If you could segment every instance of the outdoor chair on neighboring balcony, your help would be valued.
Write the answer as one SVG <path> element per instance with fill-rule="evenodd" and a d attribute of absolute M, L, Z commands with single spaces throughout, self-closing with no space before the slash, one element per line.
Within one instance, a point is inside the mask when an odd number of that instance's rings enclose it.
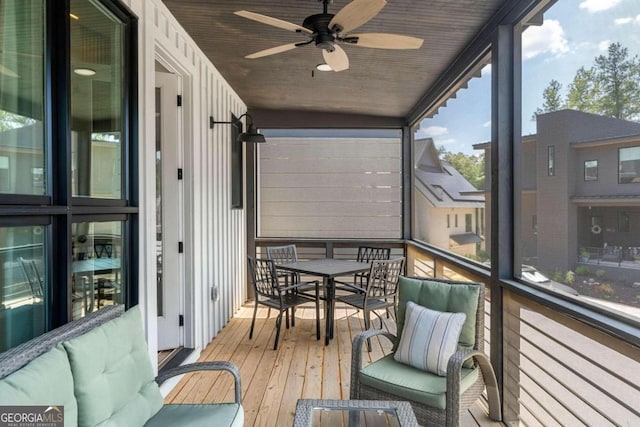
<path fill-rule="evenodd" d="M 311 302 L 315 302 L 316 320 L 316 339 L 320 339 L 319 285 L 318 281 L 314 281 L 315 289 L 315 295 L 311 297 L 307 295 L 295 292 L 300 285 L 298 284 L 293 284 L 286 286 L 280 286 L 279 280 L 273 260 L 265 260 L 249 257 L 249 266 L 251 279 L 255 294 L 255 303 L 249 338 L 252 339 L 258 306 L 261 305 L 278 310 L 278 315 L 276 319 L 276 333 L 274 345 L 274 350 L 277 349 L 280 333 L 283 313 L 286 313 L 289 309 L 299 305 Z"/>
<path fill-rule="evenodd" d="M 405 400 L 410 402 L 421 425 L 459 426 L 461 411 L 467 409 L 479 398 L 486 386 L 490 419 L 501 421 L 500 401 L 495 375 L 488 358 L 482 351 L 484 340 L 484 285 L 480 283 L 456 282 L 426 278 L 412 278 L 400 277 L 398 293 L 397 337 L 383 330 L 371 330 L 360 333 L 354 338 L 352 353 L 350 399 L 390 400 Z M 362 349 L 364 341 L 380 334 L 394 343 L 392 352 L 380 359 L 363 367 L 362 360 Z"/>
<path fill-rule="evenodd" d="M 372 262 L 369 272 L 366 276 L 366 285 L 364 293 L 353 293 L 349 295 L 336 297 L 337 300 L 363 311 L 364 315 L 365 330 L 369 330 L 371 322 L 371 312 L 377 315 L 380 320 L 380 328 L 382 328 L 382 320 L 375 310 L 393 308 L 395 312 L 395 305 L 399 276 L 402 274 L 405 258 L 398 258 L 391 260 L 377 260 Z M 368 351 L 371 351 L 370 339 L 367 344 Z"/>

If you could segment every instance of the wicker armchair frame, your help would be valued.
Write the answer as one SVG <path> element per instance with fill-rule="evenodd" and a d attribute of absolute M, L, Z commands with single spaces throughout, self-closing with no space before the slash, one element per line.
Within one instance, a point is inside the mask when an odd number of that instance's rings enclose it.
<path fill-rule="evenodd" d="M 474 283 L 480 286 L 476 319 L 476 331 L 474 349 L 458 350 L 450 359 L 447 366 L 447 377 L 446 408 L 442 409 L 427 406 L 419 402 L 409 400 L 421 425 L 437 425 L 451 427 L 458 427 L 460 423 L 460 417 L 461 411 L 465 410 L 475 403 L 486 387 L 488 398 L 490 418 L 495 421 L 502 421 L 500 398 L 495 374 L 487 356 L 482 350 L 484 339 L 484 300 L 485 288 L 483 283 Z M 362 366 L 363 344 L 374 336 L 383 336 L 391 341 L 395 349 L 397 345 L 397 336 L 382 330 L 368 330 L 357 335 L 354 339 L 352 349 L 350 399 L 386 400 L 407 400 L 384 390 L 380 390 L 360 383 L 359 376 Z M 472 359 L 479 367 L 478 378 L 464 393 L 460 392 L 461 369 L 465 361 Z M 471 282 L 460 282 L 438 279 L 417 277 L 417 279 L 429 280 L 453 285 Z"/>

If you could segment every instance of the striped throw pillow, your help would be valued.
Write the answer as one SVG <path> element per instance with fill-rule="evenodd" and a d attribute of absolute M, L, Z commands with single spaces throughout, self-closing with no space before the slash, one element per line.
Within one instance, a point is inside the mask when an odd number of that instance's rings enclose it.
<path fill-rule="evenodd" d="M 459 337 L 466 318 L 466 313 L 451 313 L 432 310 L 409 301 L 406 307 L 405 322 L 399 344 L 394 356 L 396 361 L 442 376 L 446 376 L 447 366 L 449 359 L 457 350 Z"/>

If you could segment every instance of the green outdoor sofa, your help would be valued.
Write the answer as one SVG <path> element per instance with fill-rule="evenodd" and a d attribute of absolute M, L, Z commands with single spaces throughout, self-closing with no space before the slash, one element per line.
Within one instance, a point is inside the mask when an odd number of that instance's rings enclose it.
<path fill-rule="evenodd" d="M 64 426 L 107 426 L 111 427 L 140 426 L 243 426 L 244 416 L 241 400 L 240 376 L 237 368 L 229 362 L 205 362 L 181 366 L 154 378 L 143 331 L 141 313 L 137 306 L 125 312 L 122 306 L 109 306 L 29 341 L 0 355 L 0 405 L 33 405 L 64 406 Z M 235 378 L 235 403 L 165 405 L 158 386 L 167 378 L 196 370 L 226 370 Z"/>

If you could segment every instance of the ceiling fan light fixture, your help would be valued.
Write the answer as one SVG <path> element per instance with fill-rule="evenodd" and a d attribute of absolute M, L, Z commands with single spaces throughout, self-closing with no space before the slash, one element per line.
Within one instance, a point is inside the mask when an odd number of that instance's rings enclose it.
<path fill-rule="evenodd" d="M 329 65 L 325 63 L 321 63 L 316 66 L 316 69 L 319 71 L 333 71 L 333 69 Z"/>
<path fill-rule="evenodd" d="M 92 76 L 96 74 L 96 71 L 92 69 L 86 68 L 76 68 L 75 70 L 74 68 L 74 73 L 78 75 L 85 76 Z"/>

